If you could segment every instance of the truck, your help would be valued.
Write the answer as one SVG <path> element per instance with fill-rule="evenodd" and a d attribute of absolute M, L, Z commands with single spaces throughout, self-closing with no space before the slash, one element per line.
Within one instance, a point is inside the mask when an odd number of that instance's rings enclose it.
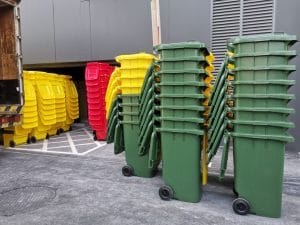
<path fill-rule="evenodd" d="M 23 90 L 22 69 L 21 37 L 20 26 L 20 11 L 18 7 L 20 0 L 0 0 L 0 131 L 4 132 L 4 128 L 15 126 L 21 124 L 21 115 L 24 102 Z"/>

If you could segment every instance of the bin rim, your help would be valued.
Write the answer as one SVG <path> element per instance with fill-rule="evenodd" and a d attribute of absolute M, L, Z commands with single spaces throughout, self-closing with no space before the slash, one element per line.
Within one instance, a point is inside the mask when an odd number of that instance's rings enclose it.
<path fill-rule="evenodd" d="M 257 66 L 241 67 L 237 67 L 234 69 L 228 71 L 230 71 L 235 75 L 236 75 L 235 72 L 244 71 L 253 71 L 270 70 L 287 71 L 291 72 L 296 71 L 296 66 L 294 65 L 273 65 L 269 66 Z"/>
<path fill-rule="evenodd" d="M 172 62 L 176 63 L 177 62 L 187 61 L 191 61 L 195 62 L 204 63 L 208 65 L 209 63 L 206 59 L 206 57 L 201 55 L 199 56 L 190 56 L 178 57 L 162 58 L 156 61 L 156 63 L 167 62 Z"/>
<path fill-rule="evenodd" d="M 295 140 L 292 136 L 288 134 L 284 135 L 262 135 L 247 133 L 245 133 L 229 132 L 227 133 L 233 137 L 245 138 L 254 139 L 270 140 L 284 142 L 293 142 Z"/>
<path fill-rule="evenodd" d="M 292 94 L 235 94 L 233 95 L 228 95 L 228 99 L 244 98 L 259 99 L 278 99 L 287 100 L 291 100 L 295 99 L 295 96 Z"/>
<path fill-rule="evenodd" d="M 279 79 L 273 79 L 269 80 L 251 80 L 233 81 L 229 81 L 230 84 L 239 85 L 244 85 L 242 84 L 248 85 L 246 84 L 260 85 L 271 84 L 286 85 L 288 86 L 295 85 L 296 81 L 295 80 Z"/>
<path fill-rule="evenodd" d="M 276 127 L 291 128 L 295 128 L 295 124 L 292 122 L 273 121 L 264 121 L 246 120 L 229 120 L 228 118 L 227 123 L 230 124 L 244 125 L 259 126 L 267 126 Z"/>
<path fill-rule="evenodd" d="M 157 45 L 153 47 L 154 51 L 171 50 L 180 49 L 184 49 L 188 48 L 195 49 L 204 50 L 205 54 L 205 55 L 209 55 L 209 52 L 205 43 L 194 41 L 186 41 L 188 42 L 171 43 L 167 44 L 163 44 Z"/>
<path fill-rule="evenodd" d="M 158 72 L 154 72 L 155 75 L 158 76 L 165 74 L 200 74 L 198 75 L 202 74 L 206 74 L 205 75 L 207 74 L 205 70 L 206 69 L 183 69 L 179 70 L 175 69 L 177 70 L 161 70 Z"/>
<path fill-rule="evenodd" d="M 234 111 L 238 111 L 255 112 L 272 112 L 277 113 L 288 114 L 295 113 L 295 110 L 292 108 L 274 107 L 267 108 L 261 107 L 255 107 L 257 108 L 249 107 L 232 107 L 227 109 L 228 112 Z"/>
<path fill-rule="evenodd" d="M 290 45 L 294 44 L 297 40 L 297 39 L 296 35 L 289 35 L 285 33 L 272 33 L 270 34 L 251 35 L 247 36 L 241 36 L 234 38 L 230 39 L 232 44 L 234 45 L 242 43 L 262 42 L 269 41 L 277 41 L 288 42 L 289 46 Z"/>
<path fill-rule="evenodd" d="M 160 86 L 192 86 L 203 87 L 207 87 L 208 85 L 207 83 L 199 81 L 190 81 L 186 82 L 164 82 L 156 83 L 155 85 L 159 87 Z"/>
<path fill-rule="evenodd" d="M 201 124 L 205 122 L 206 121 L 202 118 L 198 118 L 186 117 L 168 117 L 160 116 L 155 118 L 157 119 L 155 120 L 160 121 L 167 121 L 182 122 L 186 122 L 197 123 Z"/>
<path fill-rule="evenodd" d="M 287 50 L 285 51 L 274 51 L 258 52 L 254 52 L 238 53 L 234 54 L 233 59 L 234 60 L 235 58 L 250 57 L 267 56 L 286 56 L 290 58 L 292 58 L 296 56 L 297 54 L 296 50 Z"/>
<path fill-rule="evenodd" d="M 186 134 L 188 134 L 202 136 L 206 133 L 204 131 L 199 129 L 200 130 L 193 129 L 187 130 L 189 129 L 177 129 L 161 128 L 155 128 L 156 131 L 162 133 L 171 133 L 184 134 L 182 135 Z M 199 141 L 201 141 L 200 138 Z"/>

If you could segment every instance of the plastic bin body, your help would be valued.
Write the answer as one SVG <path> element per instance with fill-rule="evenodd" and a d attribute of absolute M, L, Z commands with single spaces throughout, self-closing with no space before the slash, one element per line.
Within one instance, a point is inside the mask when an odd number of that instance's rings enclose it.
<path fill-rule="evenodd" d="M 248 138 L 234 137 L 234 148 L 233 152 L 234 156 L 234 179 L 235 189 L 239 196 L 250 202 L 250 211 L 256 214 L 271 217 L 280 217 L 281 213 L 282 191 L 282 186 L 284 159 L 285 143 L 279 141 L 261 140 Z"/>
<path fill-rule="evenodd" d="M 148 166 L 148 161 L 149 157 L 148 153 L 142 156 L 138 156 L 138 148 L 139 126 L 137 121 L 134 125 L 134 122 L 128 122 L 127 124 L 125 120 L 121 123 L 123 124 L 124 133 L 125 155 L 127 164 L 133 168 L 133 175 L 140 177 L 152 177 L 156 174 L 157 170 L 157 166 L 156 164 L 155 169 L 149 169 Z"/>
<path fill-rule="evenodd" d="M 185 134 L 177 133 L 161 132 L 161 137 L 163 172 L 163 177 L 165 184 L 169 186 L 173 189 L 174 193 L 174 198 L 178 200 L 195 203 L 200 201 L 202 195 L 201 186 L 201 167 L 200 163 L 201 159 L 201 137 L 193 134 Z"/>

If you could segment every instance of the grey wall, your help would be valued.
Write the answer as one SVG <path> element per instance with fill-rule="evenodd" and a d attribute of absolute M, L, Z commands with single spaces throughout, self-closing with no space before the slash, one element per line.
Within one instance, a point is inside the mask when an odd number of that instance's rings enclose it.
<path fill-rule="evenodd" d="M 285 32 L 291 34 L 297 35 L 298 39 L 300 39 L 300 30 L 299 26 L 300 16 L 299 12 L 300 8 L 300 0 L 277 0 L 276 3 L 275 31 L 280 32 Z M 290 93 L 294 93 L 297 99 L 290 102 L 289 106 L 295 108 L 297 114 L 292 114 L 289 119 L 294 122 L 296 126 L 296 129 L 291 129 L 290 133 L 295 137 L 296 141 L 287 145 L 287 149 L 297 152 L 300 152 L 299 148 L 300 144 L 300 106 L 299 102 L 300 96 L 300 78 L 299 74 L 300 68 L 300 56 L 295 57 L 290 63 L 297 66 L 297 71 L 292 74 L 289 78 L 296 80 L 296 85 L 290 89 Z M 299 41 L 291 48 L 297 50 L 298 55 L 300 52 L 300 45 Z"/>
<path fill-rule="evenodd" d="M 210 16 L 211 0 L 184 0 L 186 1 L 178 0 L 160 0 L 162 39 L 163 44 L 164 43 L 179 42 L 193 40 L 197 40 L 206 43 L 210 47 Z"/>
<path fill-rule="evenodd" d="M 151 13 L 150 0 L 39 0 L 22 0 L 21 5 L 22 28 L 24 64 L 38 64 L 82 61 L 99 60 L 109 60 L 120 54 L 144 51 L 152 52 L 152 40 Z M 179 0 L 161 0 L 162 41 L 166 43 L 193 40 L 199 40 L 209 45 L 210 39 L 210 0 L 189 0 L 185 1 Z"/>

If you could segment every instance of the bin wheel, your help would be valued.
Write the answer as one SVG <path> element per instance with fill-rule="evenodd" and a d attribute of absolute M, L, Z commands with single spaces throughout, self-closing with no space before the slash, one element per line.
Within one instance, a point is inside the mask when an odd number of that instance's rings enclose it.
<path fill-rule="evenodd" d="M 242 198 L 238 198 L 233 201 L 232 205 L 234 212 L 240 215 L 244 215 L 248 214 L 250 210 L 250 206 L 247 200 L 246 200 Z"/>
<path fill-rule="evenodd" d="M 37 140 L 35 136 L 34 136 L 30 137 L 31 144 L 32 143 L 36 143 Z"/>
<path fill-rule="evenodd" d="M 93 135 L 96 135 L 96 131 L 93 131 Z"/>
<path fill-rule="evenodd" d="M 63 128 L 59 128 L 59 132 L 62 133 L 64 133 L 64 129 Z"/>
<path fill-rule="evenodd" d="M 10 141 L 9 144 L 10 147 L 15 147 L 16 145 L 17 144 L 13 141 Z"/>
<path fill-rule="evenodd" d="M 96 135 L 95 134 L 93 138 L 95 142 L 96 141 L 98 140 Z"/>
<path fill-rule="evenodd" d="M 50 137 L 50 135 L 48 133 L 46 136 L 47 141 Z"/>
<path fill-rule="evenodd" d="M 68 131 L 72 131 L 73 130 L 72 126 L 70 126 Z"/>
<path fill-rule="evenodd" d="M 31 138 L 28 138 L 26 142 L 28 144 L 32 143 L 31 142 Z"/>
<path fill-rule="evenodd" d="M 129 177 L 133 175 L 133 168 L 131 166 L 125 165 L 127 166 L 123 166 L 122 170 L 122 174 L 127 177 Z"/>
<path fill-rule="evenodd" d="M 174 197 L 174 193 L 171 187 L 165 185 L 165 186 L 160 187 L 159 191 L 159 195 L 161 199 L 166 201 L 170 200 Z"/>
<path fill-rule="evenodd" d="M 59 129 L 56 131 L 56 135 L 60 135 L 60 133 L 61 133 Z"/>

